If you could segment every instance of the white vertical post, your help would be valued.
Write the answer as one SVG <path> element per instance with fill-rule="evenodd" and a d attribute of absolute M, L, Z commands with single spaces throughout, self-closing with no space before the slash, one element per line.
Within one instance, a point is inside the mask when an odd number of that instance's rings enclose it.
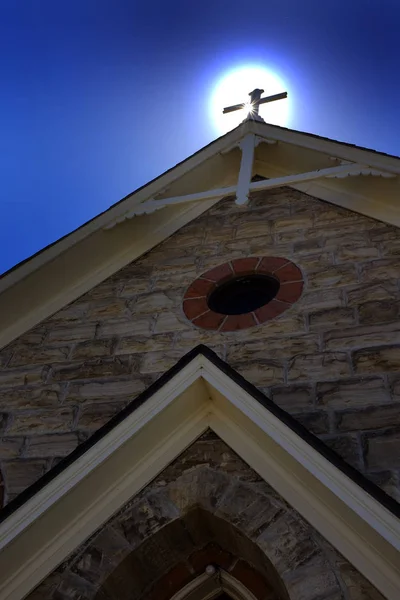
<path fill-rule="evenodd" d="M 236 205 L 244 205 L 248 203 L 249 199 L 249 190 L 252 176 L 252 172 L 254 155 L 254 149 L 256 145 L 256 136 L 253 134 L 247 134 L 239 144 L 242 152 L 241 163 L 238 180 L 236 199 Z"/>

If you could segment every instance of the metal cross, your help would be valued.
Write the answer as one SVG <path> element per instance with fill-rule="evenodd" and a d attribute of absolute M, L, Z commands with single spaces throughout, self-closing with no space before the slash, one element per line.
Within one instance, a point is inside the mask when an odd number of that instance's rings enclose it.
<path fill-rule="evenodd" d="M 264 90 L 256 88 L 250 94 L 249 92 L 250 100 L 248 103 L 244 103 L 231 106 L 223 109 L 223 114 L 233 112 L 241 109 L 248 108 L 248 118 L 259 118 L 259 107 L 261 104 L 268 103 L 273 101 L 287 98 L 287 92 L 277 94 L 263 98 L 261 98 L 262 93 L 264 93 Z"/>

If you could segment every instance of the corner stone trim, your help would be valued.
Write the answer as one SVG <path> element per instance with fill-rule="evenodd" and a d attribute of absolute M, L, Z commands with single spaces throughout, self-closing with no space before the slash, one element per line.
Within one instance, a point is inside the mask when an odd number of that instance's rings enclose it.
<path fill-rule="evenodd" d="M 236 259 L 222 264 L 204 273 L 191 284 L 184 295 L 183 306 L 184 313 L 191 323 L 197 327 L 209 330 L 228 332 L 245 329 L 261 324 L 278 316 L 291 307 L 300 298 L 304 283 L 302 274 L 298 266 L 289 260 L 281 257 L 248 257 Z M 270 275 L 277 279 L 281 285 L 275 298 L 263 306 L 252 312 L 239 315 L 225 315 L 214 311 L 209 308 L 207 300 L 212 291 L 221 284 L 236 276 L 256 273 Z"/>

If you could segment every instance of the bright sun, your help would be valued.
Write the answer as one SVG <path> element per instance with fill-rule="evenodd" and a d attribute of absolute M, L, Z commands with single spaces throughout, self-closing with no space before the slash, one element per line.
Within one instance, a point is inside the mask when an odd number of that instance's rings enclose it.
<path fill-rule="evenodd" d="M 223 134 L 239 125 L 247 117 L 247 112 L 242 110 L 226 114 L 222 112 L 225 107 L 249 101 L 248 95 L 254 88 L 260 88 L 265 90 L 263 97 L 286 91 L 284 82 L 277 76 L 263 67 L 255 66 L 245 66 L 233 70 L 219 80 L 212 93 L 210 104 L 210 112 L 214 127 L 218 134 Z M 284 126 L 288 125 L 290 109 L 289 100 L 285 99 L 265 104 L 260 106 L 260 116 L 268 123 Z"/>

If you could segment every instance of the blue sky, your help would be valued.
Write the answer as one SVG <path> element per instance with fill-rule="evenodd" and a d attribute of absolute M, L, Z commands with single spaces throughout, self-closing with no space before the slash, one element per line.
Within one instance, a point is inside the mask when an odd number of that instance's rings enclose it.
<path fill-rule="evenodd" d="M 225 74 L 240 66 L 258 64 L 277 74 L 285 83 L 291 98 L 290 127 L 400 155 L 399 115 L 400 97 L 399 57 L 400 53 L 400 3 L 396 0 L 337 0 L 331 3 L 315 0 L 277 0 L 248 2 L 232 0 L 170 1 L 102 0 L 0 0 L 0 180 L 0 273 L 75 228 L 217 137 L 208 106 L 214 88 Z M 232 104 L 242 100 L 234 96 Z"/>

